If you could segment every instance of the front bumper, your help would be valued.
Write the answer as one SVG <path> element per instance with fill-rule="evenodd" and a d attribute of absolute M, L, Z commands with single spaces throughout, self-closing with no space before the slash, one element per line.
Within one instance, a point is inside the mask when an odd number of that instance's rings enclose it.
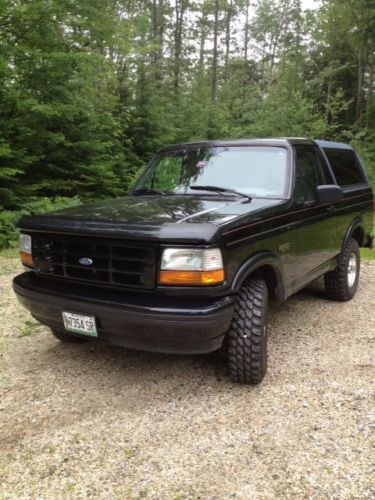
<path fill-rule="evenodd" d="M 197 354 L 215 351 L 221 346 L 225 335 L 229 328 L 233 313 L 234 306 L 232 297 L 216 298 L 210 301 L 205 300 L 203 304 L 192 304 L 172 303 L 170 299 L 159 300 L 159 304 L 150 302 L 150 297 L 146 301 L 134 295 L 125 295 L 124 290 L 112 291 L 105 291 L 82 286 L 78 287 L 37 277 L 31 271 L 15 277 L 13 287 L 19 301 L 38 320 L 51 328 L 64 331 L 62 312 L 63 310 L 95 316 L 97 324 L 98 338 L 93 340 L 130 348 L 158 352 L 184 354 Z"/>

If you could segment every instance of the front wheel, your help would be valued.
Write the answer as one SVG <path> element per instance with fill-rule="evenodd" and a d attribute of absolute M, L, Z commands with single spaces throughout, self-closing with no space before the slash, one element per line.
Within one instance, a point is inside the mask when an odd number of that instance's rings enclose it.
<path fill-rule="evenodd" d="M 268 304 L 268 292 L 266 283 L 262 280 L 258 279 L 251 279 L 243 285 L 238 294 L 231 326 L 227 336 L 228 362 L 229 374 L 234 381 L 254 385 L 260 383 L 264 377 L 267 370 L 267 326 Z"/>
<path fill-rule="evenodd" d="M 360 273 L 360 254 L 357 241 L 350 237 L 339 257 L 339 262 L 336 269 L 325 274 L 324 278 L 326 295 L 329 299 L 339 301 L 347 301 L 351 299 L 357 291 Z"/>

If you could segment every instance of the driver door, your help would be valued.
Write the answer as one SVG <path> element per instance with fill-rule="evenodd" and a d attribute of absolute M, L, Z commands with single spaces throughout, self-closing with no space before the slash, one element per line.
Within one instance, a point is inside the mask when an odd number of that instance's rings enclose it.
<path fill-rule="evenodd" d="M 331 259 L 337 254 L 336 241 L 336 218 L 334 206 L 318 205 L 316 190 L 317 186 L 321 185 L 332 184 L 331 176 L 320 155 L 318 148 L 311 146 L 295 146 L 295 165 L 296 169 L 294 193 L 294 197 L 296 220 L 296 244 L 298 279 L 298 289 L 320 275 Z"/>

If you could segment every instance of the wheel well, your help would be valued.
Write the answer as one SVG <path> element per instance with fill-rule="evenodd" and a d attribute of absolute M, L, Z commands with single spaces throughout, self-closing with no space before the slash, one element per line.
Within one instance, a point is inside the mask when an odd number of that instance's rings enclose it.
<path fill-rule="evenodd" d="M 364 243 L 365 236 L 365 232 L 363 228 L 360 226 L 358 226 L 353 232 L 351 235 L 352 238 L 356 240 L 359 246 L 362 247 Z"/>
<path fill-rule="evenodd" d="M 251 277 L 265 280 L 270 296 L 274 298 L 279 298 L 280 292 L 279 282 L 277 274 L 275 270 L 272 266 L 268 264 L 264 264 L 258 268 L 252 273 L 251 272 Z"/>

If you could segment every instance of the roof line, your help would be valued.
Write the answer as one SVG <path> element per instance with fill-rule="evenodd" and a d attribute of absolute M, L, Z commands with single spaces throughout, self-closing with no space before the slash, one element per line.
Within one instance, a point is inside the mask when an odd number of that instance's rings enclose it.
<path fill-rule="evenodd" d="M 289 138 L 256 138 L 252 139 L 220 140 L 196 141 L 197 142 L 183 143 L 166 146 L 159 151 L 163 151 L 187 148 L 192 149 L 200 147 L 218 147 L 222 146 L 225 147 L 266 145 L 271 146 L 278 146 L 298 144 L 314 145 L 314 141 L 305 138 L 295 137 L 291 137 Z"/>

